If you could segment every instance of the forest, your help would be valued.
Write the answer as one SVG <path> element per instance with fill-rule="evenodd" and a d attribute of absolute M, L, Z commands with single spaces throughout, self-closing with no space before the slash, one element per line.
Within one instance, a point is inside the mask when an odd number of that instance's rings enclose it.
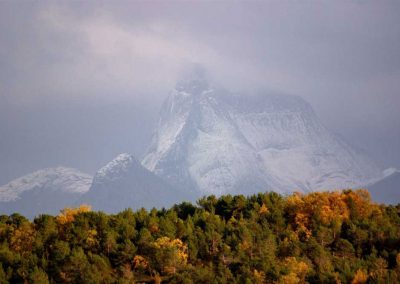
<path fill-rule="evenodd" d="M 167 209 L 137 210 L 127 209 L 115 215 L 91 211 L 89 205 L 63 209 L 58 216 L 40 215 L 31 221 L 17 213 L 7 216 L 0 216 L 0 283 L 400 283 L 400 205 L 390 206 L 373 203 L 367 190 L 344 190 L 331 192 L 317 192 L 306 194 L 281 195 L 273 192 L 261 193 L 246 197 L 242 195 L 207 196 L 198 200 L 196 204 L 184 202 Z"/>

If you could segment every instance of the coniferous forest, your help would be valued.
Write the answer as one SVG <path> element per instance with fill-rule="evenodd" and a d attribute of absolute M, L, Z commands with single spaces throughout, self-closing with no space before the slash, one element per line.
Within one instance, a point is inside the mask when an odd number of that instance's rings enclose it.
<path fill-rule="evenodd" d="M 78 208 L 66 208 L 57 216 L 41 215 L 31 221 L 18 214 L 0 217 L 0 283 L 400 283 L 400 205 L 394 206 L 379 205 L 372 202 L 366 190 L 338 192 L 317 192 L 304 195 L 296 193 L 285 197 L 275 193 L 261 193 L 247 197 L 226 195 L 218 198 L 214 196 L 203 197 L 196 204 L 182 203 L 171 208 L 147 211 L 143 209 L 136 211 L 129 209 L 114 215 L 90 211 L 90 207 L 84 205 Z"/>

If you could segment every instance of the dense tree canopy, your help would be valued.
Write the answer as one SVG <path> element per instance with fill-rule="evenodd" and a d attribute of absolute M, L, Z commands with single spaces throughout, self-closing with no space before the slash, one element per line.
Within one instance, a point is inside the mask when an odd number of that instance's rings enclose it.
<path fill-rule="evenodd" d="M 296 193 L 289 196 L 282 196 L 275 193 L 262 193 L 248 197 L 226 195 L 218 198 L 214 196 L 203 197 L 195 205 L 185 202 L 168 209 L 146 211 L 142 209 L 135 212 L 129 209 L 114 215 L 90 211 L 88 206 L 63 209 L 59 216 L 42 215 L 30 221 L 18 214 L 0 217 L 0 283 L 134 283 L 138 282 L 159 283 L 163 282 L 176 283 L 400 283 L 400 206 L 386 206 L 372 203 L 367 192 L 363 190 L 339 192 L 317 192 L 304 195 Z"/>

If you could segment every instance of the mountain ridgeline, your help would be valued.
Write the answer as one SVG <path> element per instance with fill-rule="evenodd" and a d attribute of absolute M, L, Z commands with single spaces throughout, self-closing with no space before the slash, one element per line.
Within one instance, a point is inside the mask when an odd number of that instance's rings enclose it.
<path fill-rule="evenodd" d="M 14 180 L 5 185 L 0 187 L 0 214 L 10 214 L 17 212 L 31 218 L 40 214 L 46 213 L 55 214 L 61 209 L 70 206 L 75 206 L 81 203 L 81 199 L 90 188 L 92 181 L 92 177 L 75 169 L 60 167 L 50 168 L 37 171 Z"/>

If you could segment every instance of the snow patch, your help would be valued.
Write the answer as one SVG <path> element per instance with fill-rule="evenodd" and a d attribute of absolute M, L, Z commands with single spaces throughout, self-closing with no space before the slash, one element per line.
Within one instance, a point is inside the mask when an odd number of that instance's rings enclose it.
<path fill-rule="evenodd" d="M 6 202 L 13 201 L 19 198 L 23 192 L 33 190 L 40 190 L 42 189 L 54 191 L 60 191 L 70 193 L 83 194 L 89 190 L 92 182 L 92 178 L 90 175 L 83 173 L 76 169 L 61 167 L 57 167 L 53 168 L 48 168 L 40 170 L 16 179 L 0 187 L 0 202 Z"/>
<path fill-rule="evenodd" d="M 127 153 L 123 153 L 121 154 L 120 154 L 110 162 L 100 169 L 97 172 L 94 177 L 93 182 L 94 183 L 102 183 L 103 181 L 113 179 L 119 176 L 124 172 L 128 171 L 128 170 L 132 164 L 132 163 L 136 162 L 135 158 L 131 155 Z"/>
<path fill-rule="evenodd" d="M 392 168 L 388 168 L 383 171 L 383 174 L 384 178 L 385 178 L 392 175 L 392 174 L 399 173 L 400 171 L 400 170 L 399 170 L 396 168 L 390 167 Z"/>

